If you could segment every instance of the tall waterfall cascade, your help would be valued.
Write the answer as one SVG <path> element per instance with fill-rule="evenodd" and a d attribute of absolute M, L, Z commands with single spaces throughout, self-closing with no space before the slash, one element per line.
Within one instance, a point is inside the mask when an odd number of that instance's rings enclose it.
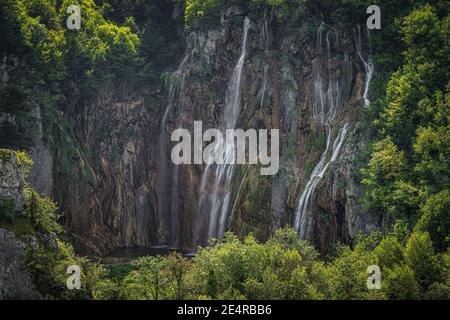
<path fill-rule="evenodd" d="M 204 171 L 200 187 L 199 208 L 200 213 L 204 219 L 203 223 L 207 223 L 207 234 L 208 238 L 222 239 L 227 216 L 232 196 L 231 184 L 235 169 L 235 164 L 233 164 L 235 156 L 234 144 L 230 145 L 223 143 L 223 151 L 225 163 L 220 165 L 212 164 L 208 164 Z M 227 129 L 235 129 L 238 122 L 241 109 L 241 85 L 243 68 L 247 53 L 248 34 L 251 24 L 250 19 L 247 17 L 244 22 L 242 46 L 240 55 L 235 66 L 226 91 L 225 100 L 225 105 L 221 119 L 220 128 L 223 132 Z"/>
<path fill-rule="evenodd" d="M 350 126 L 348 122 L 339 130 L 333 143 L 331 143 L 333 131 L 333 122 L 340 110 L 343 100 L 343 89 L 344 85 L 343 77 L 332 74 L 332 51 L 333 45 L 339 44 L 339 38 L 337 33 L 333 31 L 328 31 L 324 23 L 322 23 L 317 30 L 316 41 L 316 49 L 318 57 L 313 64 L 314 83 L 313 92 L 313 117 L 316 122 L 325 129 L 326 135 L 326 145 L 325 150 L 322 154 L 319 161 L 312 171 L 311 175 L 300 197 L 295 213 L 294 228 L 298 231 L 300 238 L 310 240 L 314 226 L 313 214 L 311 211 L 314 192 L 317 186 L 324 176 L 331 163 L 336 161 L 344 142 Z M 344 57 L 340 64 L 340 68 L 345 75 L 347 67 L 350 63 L 348 55 L 344 53 Z"/>

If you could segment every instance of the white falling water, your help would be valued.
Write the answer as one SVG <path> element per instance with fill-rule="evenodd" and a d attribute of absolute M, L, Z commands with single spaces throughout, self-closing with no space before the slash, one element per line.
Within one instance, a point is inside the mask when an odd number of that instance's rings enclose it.
<path fill-rule="evenodd" d="M 264 65 L 263 71 L 263 75 L 262 84 L 257 96 L 257 98 L 260 102 L 260 108 L 263 109 L 265 100 L 268 94 L 269 84 L 269 71 L 270 67 L 268 62 L 266 61 Z M 268 13 L 265 11 L 264 16 L 262 23 L 260 38 L 261 46 L 265 50 L 266 54 L 270 47 L 269 19 Z"/>
<path fill-rule="evenodd" d="M 312 217 L 308 211 L 311 206 L 311 198 L 317 185 L 324 176 L 330 164 L 331 163 L 336 161 L 339 154 L 349 128 L 349 124 L 345 123 L 344 127 L 340 129 L 336 138 L 333 144 L 333 146 L 330 160 L 327 161 L 328 154 L 330 149 L 330 140 L 331 132 L 327 128 L 327 143 L 325 152 L 323 153 L 319 162 L 312 171 L 311 176 L 299 201 L 299 204 L 296 210 L 296 217 L 294 227 L 299 232 L 299 236 L 303 239 L 306 239 L 310 233 L 312 225 L 311 221 Z"/>
<path fill-rule="evenodd" d="M 336 139 L 331 147 L 331 141 L 332 129 L 331 124 L 340 108 L 342 96 L 341 93 L 342 87 L 340 78 L 333 77 L 334 75 L 331 69 L 331 45 L 332 41 L 331 36 L 334 36 L 334 42 L 338 42 L 337 34 L 327 30 L 324 38 L 324 33 L 326 30 L 324 23 L 319 26 L 317 33 L 317 47 L 316 47 L 318 58 L 313 65 L 314 79 L 313 102 L 313 116 L 316 121 L 325 128 L 327 138 L 326 147 L 317 165 L 315 166 L 300 198 L 295 213 L 294 228 L 298 231 L 299 235 L 302 239 L 308 239 L 311 234 L 313 223 L 313 217 L 310 211 L 312 204 L 312 197 L 317 186 L 326 172 L 331 162 L 336 161 L 349 128 L 348 122 L 339 130 Z"/>
<path fill-rule="evenodd" d="M 235 154 L 234 145 L 228 145 L 224 142 L 224 154 L 225 164 L 217 165 L 207 165 L 204 172 L 200 188 L 200 192 L 199 209 L 209 217 L 208 232 L 208 238 L 213 238 L 220 239 L 223 237 L 224 227 L 231 198 L 231 183 L 235 168 L 234 161 Z M 240 91 L 242 75 L 242 71 L 246 56 L 248 32 L 251 24 L 248 16 L 244 22 L 244 26 L 243 39 L 240 56 L 233 71 L 226 93 L 224 110 L 221 121 L 221 129 L 235 129 L 239 117 L 241 105 L 241 91 Z"/>
<path fill-rule="evenodd" d="M 364 100 L 364 107 L 368 107 L 370 103 L 369 97 L 369 91 L 370 83 L 372 79 L 374 71 L 374 65 L 372 59 L 370 55 L 371 47 L 370 31 L 367 28 L 368 47 L 369 45 L 368 53 L 366 58 L 364 57 L 362 41 L 361 29 L 359 25 L 357 27 L 357 31 L 354 30 L 355 35 L 355 39 L 356 49 L 359 57 L 364 66 L 365 70 L 365 78 L 363 98 Z"/>
<path fill-rule="evenodd" d="M 265 11 L 262 24 L 261 40 L 261 44 L 264 49 L 264 50 L 268 50 L 270 46 L 270 42 L 269 23 L 269 14 Z"/>
<path fill-rule="evenodd" d="M 182 60 L 178 66 L 177 70 L 170 75 L 169 83 L 168 102 L 160 124 L 159 149 L 159 167 L 158 174 L 159 193 L 158 191 L 159 204 L 158 208 L 159 214 L 159 231 L 162 242 L 171 242 L 172 246 L 176 244 L 178 219 L 177 220 L 178 206 L 178 176 L 179 168 L 175 165 L 172 175 L 170 179 L 170 170 L 168 155 L 168 137 L 166 127 L 169 114 L 175 107 L 179 100 L 179 93 L 183 91 L 185 80 L 187 73 L 187 67 L 192 59 L 196 46 L 196 34 L 192 33 L 188 42 L 192 47 L 187 48 Z M 170 238 L 167 234 L 170 233 Z"/>
<path fill-rule="evenodd" d="M 262 109 L 264 106 L 265 98 L 267 94 L 268 80 L 269 66 L 270 65 L 266 64 L 264 66 L 264 73 L 261 90 L 260 91 L 258 95 L 260 99 L 260 108 Z"/>

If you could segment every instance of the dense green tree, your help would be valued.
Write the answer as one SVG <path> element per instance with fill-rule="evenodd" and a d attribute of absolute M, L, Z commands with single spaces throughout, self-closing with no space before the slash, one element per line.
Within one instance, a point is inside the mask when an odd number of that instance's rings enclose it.
<path fill-rule="evenodd" d="M 388 297 L 391 299 L 406 300 L 419 299 L 420 295 L 420 288 L 415 278 L 413 270 L 408 266 L 404 264 L 399 265 L 395 265 L 393 269 L 386 272 L 386 276 L 383 280 L 384 289 L 387 293 Z"/>
<path fill-rule="evenodd" d="M 166 269 L 168 273 L 170 283 L 173 291 L 174 297 L 177 300 L 182 300 L 186 298 L 188 290 L 186 280 L 186 276 L 189 271 L 191 266 L 189 260 L 177 253 L 172 253 L 166 258 L 167 262 Z"/>
<path fill-rule="evenodd" d="M 398 241 L 396 237 L 392 235 L 388 235 L 385 239 L 383 239 L 379 245 L 375 248 L 374 253 L 378 261 L 378 264 L 383 270 L 387 268 L 391 269 L 397 265 L 400 265 L 403 261 L 403 249 L 401 245 Z"/>
<path fill-rule="evenodd" d="M 428 233 L 424 233 L 417 231 L 415 231 L 408 240 L 405 247 L 405 259 L 407 264 L 414 272 L 416 278 L 422 286 L 426 287 L 438 279 L 438 271 L 436 258 L 434 253 L 434 249 Z"/>
<path fill-rule="evenodd" d="M 450 194 L 449 190 L 444 190 L 437 194 L 429 197 L 421 210 L 422 214 L 417 226 L 420 230 L 428 232 L 435 246 L 439 250 L 445 250 L 449 247 L 450 243 Z"/>
<path fill-rule="evenodd" d="M 366 210 L 382 218 L 385 229 L 390 230 L 395 222 L 400 219 L 408 229 L 412 229 L 420 218 L 419 228 L 424 231 L 429 231 L 435 248 L 443 252 L 448 246 L 448 213 L 447 203 L 450 173 L 449 158 L 450 154 L 449 125 L 450 114 L 449 101 L 449 62 L 450 50 L 448 32 L 450 19 L 444 5 L 439 2 L 434 6 L 428 4 L 418 7 L 398 22 L 405 47 L 404 54 L 404 63 L 392 76 L 387 86 L 386 98 L 380 114 L 375 123 L 379 129 L 378 141 L 373 144 L 370 159 L 367 167 L 362 169 L 364 192 L 362 202 Z"/>
<path fill-rule="evenodd" d="M 331 297 L 334 299 L 362 299 L 373 298 L 367 288 L 367 280 L 368 276 L 367 271 L 368 267 L 376 264 L 375 257 L 371 252 L 365 251 L 361 245 L 357 245 L 354 250 L 347 247 L 340 248 L 341 251 L 336 259 L 334 259 L 328 270 L 328 275 L 330 279 L 330 287 Z M 380 291 L 379 296 L 383 295 Z"/>
<path fill-rule="evenodd" d="M 138 259 L 136 263 L 137 269 L 126 276 L 123 282 L 121 290 L 122 290 L 122 296 L 127 299 L 136 300 L 158 300 L 167 298 L 169 279 L 165 271 L 165 268 L 168 262 L 162 257 L 158 256 L 156 257 L 143 257 Z"/>

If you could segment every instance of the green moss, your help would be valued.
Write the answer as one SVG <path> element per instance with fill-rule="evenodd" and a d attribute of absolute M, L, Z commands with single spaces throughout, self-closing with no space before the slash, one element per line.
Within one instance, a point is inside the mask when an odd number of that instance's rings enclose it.
<path fill-rule="evenodd" d="M 12 232 L 18 236 L 31 235 L 37 234 L 29 218 L 24 216 L 20 216 L 10 221 L 8 221 L 0 218 L 0 228 L 6 229 Z"/>
<path fill-rule="evenodd" d="M 314 151 L 320 151 L 325 149 L 326 145 L 326 138 L 327 140 L 326 133 L 323 131 L 312 131 L 309 137 L 307 146 Z"/>
<path fill-rule="evenodd" d="M 312 161 L 308 159 L 305 165 L 305 169 L 306 175 L 308 179 L 311 177 L 312 172 L 314 168 L 314 165 Z"/>
<path fill-rule="evenodd" d="M 16 157 L 18 166 L 22 169 L 30 169 L 33 165 L 33 161 L 25 151 L 19 151 L 8 149 L 4 149 L 0 148 L 0 159 L 3 161 L 9 161 L 13 155 Z"/>

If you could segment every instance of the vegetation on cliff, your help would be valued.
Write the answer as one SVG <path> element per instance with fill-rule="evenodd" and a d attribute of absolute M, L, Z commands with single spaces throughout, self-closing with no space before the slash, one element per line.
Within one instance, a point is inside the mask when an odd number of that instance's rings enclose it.
<path fill-rule="evenodd" d="M 25 185 L 22 191 L 26 197 L 22 212 L 16 212 L 5 215 L 4 199 L 0 199 L 0 228 L 9 230 L 15 234 L 18 240 L 25 244 L 26 248 L 25 262 L 32 275 L 32 279 L 42 296 L 49 298 L 74 299 L 92 299 L 92 288 L 106 273 L 106 269 L 84 257 L 77 256 L 72 247 L 67 241 L 67 237 L 64 229 L 60 223 L 61 216 L 57 204 L 50 199 L 37 193 L 29 185 Z M 81 290 L 67 290 L 66 283 L 67 279 L 66 270 L 69 265 L 79 265 L 82 271 L 81 277 L 84 284 Z M 13 155 L 17 160 L 17 167 L 26 174 L 33 162 L 25 152 L 5 149 L 0 149 L 0 156 Z"/>

